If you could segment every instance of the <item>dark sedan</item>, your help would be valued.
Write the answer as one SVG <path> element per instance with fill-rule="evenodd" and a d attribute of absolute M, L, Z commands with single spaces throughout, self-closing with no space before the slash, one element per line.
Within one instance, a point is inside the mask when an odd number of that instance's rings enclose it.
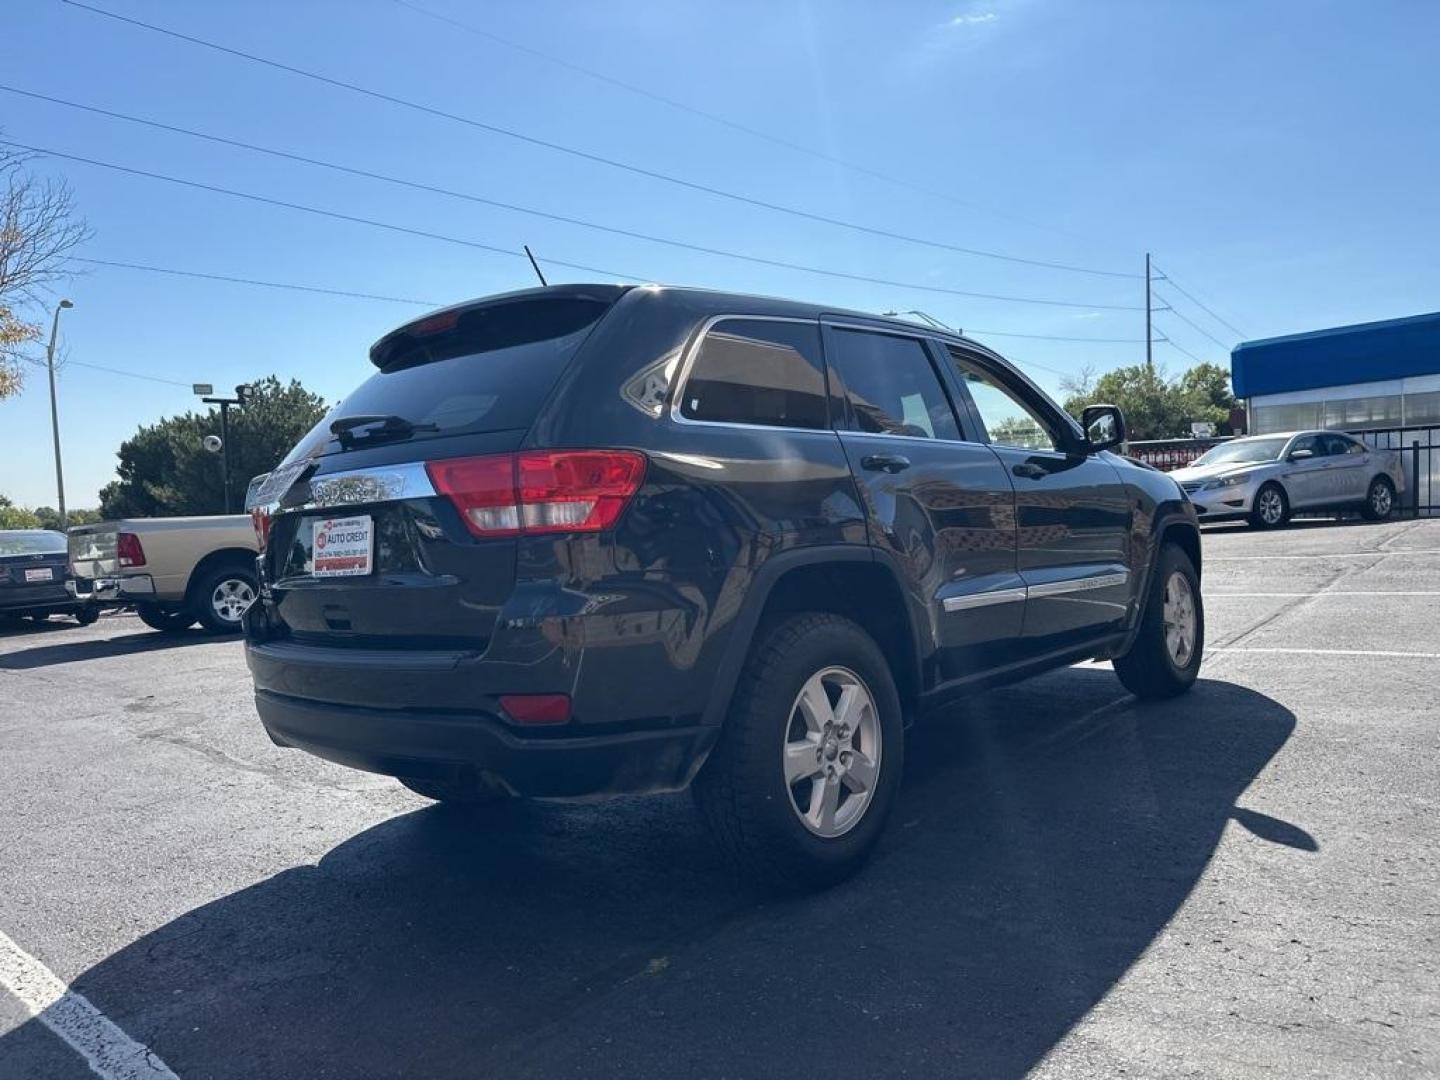
<path fill-rule="evenodd" d="M 66 536 L 61 532 L 39 529 L 0 530 L 0 617 L 26 616 L 41 621 L 53 614 L 71 614 L 83 625 L 93 623 L 98 616 L 98 609 L 87 596 L 73 594 L 66 585 L 70 578 Z"/>

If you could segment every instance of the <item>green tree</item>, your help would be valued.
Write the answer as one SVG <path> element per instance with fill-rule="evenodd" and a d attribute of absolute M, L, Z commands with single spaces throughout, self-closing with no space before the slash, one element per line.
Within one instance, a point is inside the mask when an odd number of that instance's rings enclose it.
<path fill-rule="evenodd" d="M 41 527 L 41 523 L 37 515 L 25 508 L 15 506 L 8 497 L 0 494 L 0 528 L 7 529 L 18 529 L 37 528 Z"/>
<path fill-rule="evenodd" d="M 71 508 L 67 510 L 65 527 L 93 523 L 101 520 L 99 510 Z M 58 511 L 48 506 L 35 507 L 33 513 L 40 523 L 40 527 L 59 531 L 63 531 Z"/>
<path fill-rule="evenodd" d="M 1113 369 L 1096 379 L 1089 370 L 1061 385 L 1066 392 L 1065 409 L 1078 417 L 1085 406 L 1100 403 L 1118 404 L 1126 418 L 1129 438 L 1137 440 L 1185 437 L 1190 435 L 1193 421 L 1212 422 L 1220 432 L 1228 432 L 1229 411 L 1235 401 L 1230 393 L 1228 372 L 1217 364 L 1202 363 L 1172 380 L 1162 367 L 1152 368 L 1142 364 Z"/>
<path fill-rule="evenodd" d="M 213 409 L 203 413 L 188 412 L 142 427 L 118 449 L 118 478 L 100 490 L 100 513 L 104 518 L 224 513 L 221 456 L 203 449 L 204 436 L 221 434 L 220 414 Z M 232 505 L 238 507 L 250 477 L 272 470 L 283 457 L 325 413 L 324 401 L 294 380 L 286 384 L 271 376 L 253 382 L 248 405 L 230 410 L 230 442 Z"/>

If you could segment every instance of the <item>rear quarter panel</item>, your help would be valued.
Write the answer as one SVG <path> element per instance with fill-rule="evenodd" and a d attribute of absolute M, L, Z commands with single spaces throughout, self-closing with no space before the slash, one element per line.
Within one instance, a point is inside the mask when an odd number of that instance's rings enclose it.
<path fill-rule="evenodd" d="M 228 515 L 124 520 L 114 523 L 118 531 L 131 532 L 138 536 L 146 557 L 145 566 L 121 569 L 118 573 L 149 573 L 154 583 L 157 600 L 168 602 L 183 601 L 195 566 L 208 554 L 224 549 L 240 549 L 257 552 L 257 544 L 249 517 L 245 515 Z"/>

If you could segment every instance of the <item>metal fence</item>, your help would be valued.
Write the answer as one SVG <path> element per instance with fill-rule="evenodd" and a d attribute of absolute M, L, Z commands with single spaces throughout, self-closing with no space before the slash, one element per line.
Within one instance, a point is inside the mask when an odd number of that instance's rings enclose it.
<path fill-rule="evenodd" d="M 1400 501 L 1400 510 L 1413 516 L 1434 516 L 1440 513 L 1437 497 L 1440 493 L 1440 424 L 1351 431 L 1351 435 L 1376 448 L 1399 451 L 1405 478 L 1405 489 Z"/>

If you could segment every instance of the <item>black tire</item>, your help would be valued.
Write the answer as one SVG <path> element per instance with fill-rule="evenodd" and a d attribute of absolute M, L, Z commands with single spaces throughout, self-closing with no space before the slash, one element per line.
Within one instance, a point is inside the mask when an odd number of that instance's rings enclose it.
<path fill-rule="evenodd" d="M 166 633 L 176 633 L 185 631 L 195 623 L 195 616 L 186 610 L 171 612 L 150 604 L 137 604 L 135 609 L 137 615 L 144 624 L 152 629 Z"/>
<path fill-rule="evenodd" d="M 1124 687 L 1140 698 L 1150 700 L 1170 698 L 1186 691 L 1195 683 L 1203 657 L 1204 645 L 1204 610 L 1199 578 L 1188 555 L 1176 544 L 1164 544 L 1161 549 L 1142 613 L 1140 626 L 1128 652 L 1114 660 L 1114 669 Z M 1193 639 L 1183 663 L 1178 661 L 1168 642 L 1165 616 L 1166 590 L 1175 575 L 1183 578 L 1193 602 Z"/>
<path fill-rule="evenodd" d="M 891 807 L 903 768 L 903 728 L 900 701 L 887 660 L 872 638 L 851 620 L 826 612 L 793 615 L 763 626 L 752 645 L 718 743 L 696 779 L 693 794 L 720 850 L 742 874 L 770 886 L 787 890 L 828 885 L 846 878 L 860 867 L 877 842 Z M 801 810 L 785 780 L 784 750 L 801 690 L 811 678 L 827 671 L 842 671 L 866 689 L 874 705 L 874 727 L 878 732 L 878 768 L 856 822 L 838 836 L 820 836 L 801 822 Z M 845 781 L 834 781 L 844 792 L 841 808 L 854 796 Z M 832 750 L 817 743 L 817 763 Z M 817 798 L 821 789 L 812 786 L 808 799 Z"/>
<path fill-rule="evenodd" d="M 505 793 L 496 790 L 477 780 L 467 780 L 443 778 L 418 778 L 396 777 L 401 784 L 415 793 L 447 805 L 468 806 L 478 806 L 502 801 L 508 797 Z"/>
<path fill-rule="evenodd" d="M 1384 521 L 1393 514 L 1395 503 L 1395 492 L 1393 484 L 1387 477 L 1378 476 L 1371 480 L 1362 514 L 1365 519 L 1371 521 Z"/>
<path fill-rule="evenodd" d="M 235 564 L 217 567 L 207 572 L 191 585 L 188 604 L 191 615 L 209 633 L 220 635 L 232 635 L 242 631 L 243 601 L 246 596 L 251 603 L 258 595 L 258 583 L 253 567 Z"/>
<path fill-rule="evenodd" d="M 1247 519 L 1251 527 L 1259 529 L 1269 529 L 1281 527 L 1290 521 L 1291 509 L 1284 488 L 1278 483 L 1271 481 L 1264 484 L 1256 494 L 1252 510 Z M 1280 510 L 1278 518 L 1271 516 L 1267 518 L 1267 512 L 1262 509 L 1262 500 L 1267 497 L 1267 493 L 1278 498 Z"/>
<path fill-rule="evenodd" d="M 100 613 L 98 608 L 92 604 L 87 604 L 74 612 L 74 616 L 78 624 L 82 626 L 88 626 L 93 624 L 98 620 Z"/>

